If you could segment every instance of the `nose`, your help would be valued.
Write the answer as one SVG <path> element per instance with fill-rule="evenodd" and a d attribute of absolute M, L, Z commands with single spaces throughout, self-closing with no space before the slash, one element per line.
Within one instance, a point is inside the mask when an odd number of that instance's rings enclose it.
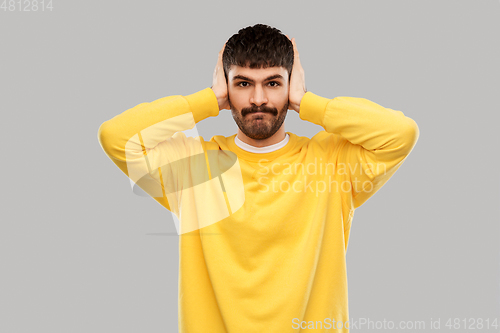
<path fill-rule="evenodd" d="M 255 88 L 251 97 L 250 101 L 251 103 L 256 105 L 259 106 L 263 104 L 268 103 L 268 102 L 264 89 L 260 86 L 262 85 L 255 85 Z"/>

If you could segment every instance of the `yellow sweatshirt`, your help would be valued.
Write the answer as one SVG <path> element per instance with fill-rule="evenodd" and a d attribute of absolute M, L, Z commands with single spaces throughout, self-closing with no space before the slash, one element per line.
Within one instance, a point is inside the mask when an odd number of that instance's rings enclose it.
<path fill-rule="evenodd" d="M 235 136 L 214 136 L 208 141 L 197 135 L 195 123 L 219 113 L 217 98 L 210 87 L 187 96 L 170 96 L 136 106 L 103 123 L 98 130 L 98 139 L 105 153 L 135 183 L 176 216 L 179 238 L 179 331 L 184 333 L 309 332 L 331 331 L 348 332 L 348 295 L 345 257 L 354 210 L 384 185 L 396 171 L 414 147 L 419 135 L 417 124 L 401 112 L 386 108 L 364 98 L 340 97 L 328 99 L 307 91 L 300 104 L 300 118 L 319 125 L 325 128 L 310 139 L 289 132 L 289 141 L 283 148 L 267 153 L 253 153 L 242 149 L 234 143 Z"/>

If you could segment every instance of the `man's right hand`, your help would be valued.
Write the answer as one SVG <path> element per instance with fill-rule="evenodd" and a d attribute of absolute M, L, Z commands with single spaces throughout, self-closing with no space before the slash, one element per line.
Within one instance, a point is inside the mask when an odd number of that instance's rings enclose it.
<path fill-rule="evenodd" d="M 224 73 L 222 57 L 227 41 L 226 42 L 220 52 L 219 52 L 217 64 L 214 70 L 213 77 L 213 84 L 211 88 L 214 92 L 217 98 L 218 103 L 219 107 L 219 111 L 225 109 L 229 110 L 230 108 L 228 98 L 228 92 L 227 85 Z"/>

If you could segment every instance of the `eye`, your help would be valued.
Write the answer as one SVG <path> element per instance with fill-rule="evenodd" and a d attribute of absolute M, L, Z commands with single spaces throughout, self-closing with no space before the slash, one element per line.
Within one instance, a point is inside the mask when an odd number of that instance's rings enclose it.
<path fill-rule="evenodd" d="M 240 87 L 247 87 L 249 84 L 248 82 L 244 81 L 237 83 L 237 86 Z M 280 86 L 280 83 L 276 81 L 272 81 L 268 83 L 269 85 L 270 83 L 271 87 L 276 87 Z M 243 86 L 242 85 L 242 84 L 246 84 Z"/>

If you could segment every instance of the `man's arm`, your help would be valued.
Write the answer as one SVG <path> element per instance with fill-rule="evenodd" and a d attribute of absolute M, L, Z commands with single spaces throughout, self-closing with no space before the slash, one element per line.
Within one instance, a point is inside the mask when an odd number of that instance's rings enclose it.
<path fill-rule="evenodd" d="M 182 191 L 183 182 L 187 172 L 198 172 L 203 174 L 203 170 L 190 170 L 189 160 L 200 158 L 204 157 L 203 139 L 195 133 L 195 137 L 187 137 L 182 131 L 193 129 L 198 122 L 210 116 L 217 116 L 222 109 L 228 107 L 227 94 L 227 87 L 222 66 L 222 55 L 225 47 L 225 43 L 220 52 L 214 72 L 212 87 L 204 89 L 193 94 L 185 96 L 178 95 L 165 97 L 149 103 L 142 103 L 122 113 L 103 123 L 98 130 L 98 139 L 107 156 L 135 183 L 167 209 L 176 214 L 181 200 L 171 193 Z M 193 160 L 194 164 L 203 164 Z"/>
<path fill-rule="evenodd" d="M 122 113 L 103 123 L 98 130 L 98 140 L 107 156 L 133 181 L 167 209 L 171 210 L 166 195 L 170 191 L 165 188 L 168 184 L 169 175 L 162 174 L 162 170 L 172 170 L 166 167 L 171 163 L 204 152 L 199 139 L 189 138 L 180 132 L 193 128 L 196 123 L 210 116 L 217 116 L 219 112 L 217 98 L 211 88 L 206 88 L 191 95 L 183 96 L 178 95 L 165 97 L 149 103 L 142 103 Z"/>
<path fill-rule="evenodd" d="M 338 186 L 342 192 L 349 192 L 350 199 L 348 205 L 357 208 L 382 187 L 395 172 L 411 151 L 418 140 L 419 132 L 417 124 L 410 118 L 405 116 L 403 112 L 389 109 L 363 98 L 345 97 L 337 97 L 333 99 L 328 99 L 306 91 L 305 77 L 295 39 L 287 36 L 292 42 L 294 53 L 294 62 L 289 85 L 289 102 L 290 108 L 298 112 L 300 118 L 321 126 L 327 131 L 317 134 L 325 137 L 321 142 L 334 158 L 337 165 L 336 173 L 346 175 L 350 186 Z"/>
<path fill-rule="evenodd" d="M 337 172 L 345 172 L 348 176 L 351 185 L 352 202 L 355 209 L 362 204 L 387 182 L 389 178 L 393 175 L 412 150 L 419 137 L 419 129 L 414 120 L 405 116 L 403 112 L 390 109 L 363 98 L 347 97 L 336 97 L 330 100 L 310 92 L 306 92 L 301 101 L 299 114 L 300 118 L 322 126 L 326 132 L 339 135 L 329 135 L 325 134 L 326 142 L 337 162 Z M 339 163 L 346 163 L 345 167 Z"/>

